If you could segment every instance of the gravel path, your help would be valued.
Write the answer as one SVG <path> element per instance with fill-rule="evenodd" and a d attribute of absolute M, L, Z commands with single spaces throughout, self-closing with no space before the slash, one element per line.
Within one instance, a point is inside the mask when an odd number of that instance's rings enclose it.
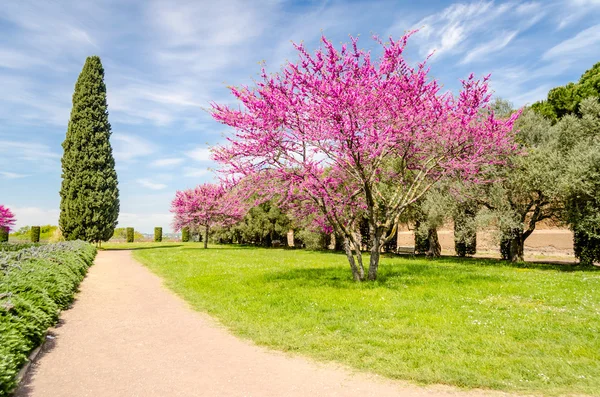
<path fill-rule="evenodd" d="M 129 251 L 102 251 L 82 285 L 73 308 L 62 313 L 60 325 L 52 330 L 43 350 L 15 396 L 78 396 L 144 396 L 403 396 L 410 397 L 503 395 L 503 393 L 477 391 L 467 392 L 444 386 L 424 388 L 354 372 L 336 365 L 316 363 L 308 359 L 271 351 L 234 337 L 206 315 L 194 311 L 181 299 L 166 289 L 159 278 L 133 259 Z"/>

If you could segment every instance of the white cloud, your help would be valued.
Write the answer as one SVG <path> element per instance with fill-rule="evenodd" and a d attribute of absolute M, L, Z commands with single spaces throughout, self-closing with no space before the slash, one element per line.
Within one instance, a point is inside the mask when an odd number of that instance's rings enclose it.
<path fill-rule="evenodd" d="M 559 4 L 560 10 L 557 14 L 558 29 L 560 30 L 583 18 L 588 18 L 588 20 L 593 20 L 594 16 L 600 8 L 600 0 L 564 0 L 562 4 Z"/>
<path fill-rule="evenodd" d="M 139 157 L 147 156 L 154 153 L 157 149 L 154 144 L 142 138 L 132 135 L 119 133 L 112 135 L 113 154 L 116 160 L 125 162 L 132 161 Z"/>
<path fill-rule="evenodd" d="M 465 58 L 459 63 L 464 64 L 472 62 L 479 60 L 484 60 L 486 55 L 499 51 L 508 45 L 514 38 L 518 33 L 518 31 L 514 31 L 502 32 L 499 36 L 484 44 L 477 46 L 465 56 Z"/>
<path fill-rule="evenodd" d="M 489 28 L 488 22 L 498 17 L 510 8 L 505 5 L 494 7 L 493 2 L 489 1 L 487 2 L 475 2 L 468 4 L 459 3 L 453 4 L 442 11 L 424 18 L 415 25 L 415 28 L 420 29 L 420 33 L 416 36 L 416 40 L 421 42 L 421 55 L 426 55 L 435 51 L 436 58 L 446 53 L 457 51 L 460 44 L 471 34 L 482 27 Z"/>
<path fill-rule="evenodd" d="M 204 169 L 191 167 L 185 167 L 183 171 L 183 176 L 186 177 L 198 177 L 206 175 L 210 172 L 208 169 Z"/>
<path fill-rule="evenodd" d="M 562 42 L 545 52 L 542 57 L 543 60 L 552 60 L 558 58 L 563 58 L 567 57 L 571 59 L 592 54 L 597 54 L 600 49 L 600 23 L 580 32 L 575 36 Z"/>
<path fill-rule="evenodd" d="M 148 234 L 153 233 L 154 227 L 163 227 L 163 232 L 172 232 L 172 228 L 171 226 L 173 219 L 172 213 L 136 213 L 120 212 L 118 220 L 118 227 L 133 227 L 139 232 Z"/>
<path fill-rule="evenodd" d="M 185 160 L 181 158 L 163 158 L 165 159 L 160 159 L 156 160 L 151 163 L 150 162 L 150 166 L 155 167 L 170 167 L 182 164 Z"/>
<path fill-rule="evenodd" d="M 2 176 L 7 179 L 16 179 L 23 178 L 29 176 L 28 174 L 22 174 L 10 172 L 2 171 L 0 171 L 0 176 Z"/>
<path fill-rule="evenodd" d="M 16 221 L 15 230 L 24 226 L 46 225 L 48 224 L 53 225 L 57 225 L 60 212 L 58 209 L 46 209 L 35 207 L 22 207 L 11 205 L 7 205 L 15 215 Z"/>
<path fill-rule="evenodd" d="M 142 178 L 136 180 L 137 183 L 147 188 L 154 190 L 161 190 L 166 188 L 168 186 L 165 184 L 152 182 L 152 181 L 146 178 Z"/>
<path fill-rule="evenodd" d="M 38 161 L 42 159 L 50 160 L 59 159 L 60 155 L 52 150 L 48 145 L 33 142 L 15 141 L 10 141 L 2 140 L 0 143 L 0 153 L 7 156 L 10 155 L 16 158 L 29 161 Z"/>
<path fill-rule="evenodd" d="M 211 153 L 210 149 L 202 147 L 198 147 L 194 149 L 185 153 L 187 156 L 197 161 L 202 162 L 211 161 Z"/>

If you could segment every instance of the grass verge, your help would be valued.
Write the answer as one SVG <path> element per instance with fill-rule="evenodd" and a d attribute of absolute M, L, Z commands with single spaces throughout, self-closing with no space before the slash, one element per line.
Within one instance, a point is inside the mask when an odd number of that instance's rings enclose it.
<path fill-rule="evenodd" d="M 345 257 L 337 253 L 221 246 L 204 250 L 193 244 L 148 244 L 134 252 L 135 257 L 164 279 L 168 286 L 198 309 L 216 317 L 236 334 L 272 348 L 304 354 L 325 361 L 335 361 L 392 378 L 403 379 L 423 384 L 441 383 L 467 388 L 484 388 L 549 395 L 568 394 L 600 395 L 600 272 L 571 266 L 533 265 L 511 265 L 491 260 L 446 258 L 437 260 L 401 257 L 383 257 L 378 282 L 358 284 L 352 281 Z"/>

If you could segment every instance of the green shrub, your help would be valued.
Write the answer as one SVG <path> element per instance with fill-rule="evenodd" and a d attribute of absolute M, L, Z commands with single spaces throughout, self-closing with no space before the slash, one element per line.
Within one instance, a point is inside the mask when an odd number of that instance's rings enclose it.
<path fill-rule="evenodd" d="M 294 245 L 299 247 L 303 246 L 310 250 L 326 250 L 329 244 L 330 240 L 329 236 L 325 233 L 308 230 L 302 229 L 295 233 L 294 238 Z"/>
<path fill-rule="evenodd" d="M 0 227 L 0 243 L 6 242 L 8 241 L 9 233 L 8 229 L 3 227 Z"/>
<path fill-rule="evenodd" d="M 183 228 L 182 229 L 182 242 L 189 242 L 190 236 L 190 234 L 189 227 L 185 227 Z"/>
<path fill-rule="evenodd" d="M 30 236 L 30 241 L 33 243 L 38 243 L 40 240 L 40 234 L 41 228 L 38 226 L 33 226 L 31 227 Z"/>
<path fill-rule="evenodd" d="M 126 238 L 128 243 L 133 243 L 134 241 L 134 228 L 130 227 L 129 226 L 126 230 Z"/>
<path fill-rule="evenodd" d="M 4 251 L 6 252 L 10 252 L 19 251 L 23 249 L 28 248 L 35 247 L 41 245 L 38 243 L 22 243 L 24 242 L 12 243 L 6 242 L 4 243 L 0 243 L 0 252 Z"/>
<path fill-rule="evenodd" d="M 41 343 L 48 328 L 56 324 L 60 310 L 67 308 L 72 301 L 79 284 L 84 277 L 96 254 L 96 249 L 90 244 L 80 241 L 30 246 L 23 244 L 5 244 L 1 249 L 11 246 L 11 250 L 0 250 L 0 396 L 8 395 L 16 385 L 16 376 L 22 366 L 26 363 L 28 354 Z"/>
<path fill-rule="evenodd" d="M 162 227 L 155 227 L 154 232 L 154 241 L 157 242 L 162 242 Z"/>

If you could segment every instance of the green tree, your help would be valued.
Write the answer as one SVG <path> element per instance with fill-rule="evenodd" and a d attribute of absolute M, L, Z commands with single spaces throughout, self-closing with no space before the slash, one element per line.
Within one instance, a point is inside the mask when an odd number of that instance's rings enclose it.
<path fill-rule="evenodd" d="M 534 103 L 532 106 L 533 110 L 542 115 L 549 118 L 554 124 L 563 117 L 570 114 L 581 115 L 580 106 L 581 102 L 586 98 L 593 97 L 600 97 L 600 61 L 590 69 L 585 72 L 577 83 L 570 82 L 564 86 L 560 86 L 552 89 L 548 92 L 547 100 Z"/>
<path fill-rule="evenodd" d="M 108 119 L 106 88 L 104 81 L 104 70 L 99 57 L 92 56 L 87 58 L 82 71 L 76 83 L 72 101 L 72 108 L 65 141 L 63 143 L 61 198 L 59 224 L 64 237 L 68 240 L 78 239 L 98 243 L 109 240 L 116 228 L 119 211 L 119 196 L 117 176 L 115 169 L 115 163 L 110 142 L 111 128 Z"/>
<path fill-rule="evenodd" d="M 548 218 L 559 219 L 564 207 L 564 192 L 566 159 L 556 147 L 556 134 L 547 118 L 530 109 L 526 109 L 515 124 L 518 149 L 512 157 L 510 167 L 498 167 L 492 170 L 490 178 L 495 182 L 483 187 L 483 191 L 470 193 L 488 210 L 494 225 L 501 231 L 500 249 L 503 259 L 522 262 L 524 254 L 524 245 L 526 240 L 534 231 L 538 222 Z"/>
<path fill-rule="evenodd" d="M 583 100 L 580 105 L 581 118 L 570 115 L 563 117 L 556 126 L 558 136 L 557 145 L 565 157 L 569 159 L 566 182 L 562 190 L 567 191 L 566 206 L 564 220 L 574 232 L 574 251 L 581 264 L 590 265 L 595 262 L 600 262 L 600 104 L 597 99 L 592 97 Z"/>

